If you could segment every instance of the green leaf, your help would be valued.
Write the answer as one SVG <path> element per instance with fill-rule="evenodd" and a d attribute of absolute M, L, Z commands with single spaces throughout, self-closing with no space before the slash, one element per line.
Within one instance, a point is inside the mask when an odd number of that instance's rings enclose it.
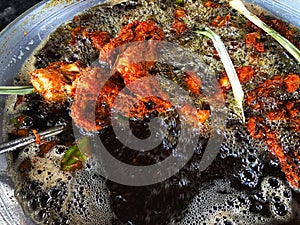
<path fill-rule="evenodd" d="M 11 124 L 16 125 L 18 125 L 18 118 L 15 118 L 11 119 Z"/>
<path fill-rule="evenodd" d="M 183 4 L 184 2 L 184 0 L 176 0 L 174 1 L 178 4 Z"/>
<path fill-rule="evenodd" d="M 228 53 L 224 44 L 219 36 L 213 32 L 210 28 L 206 27 L 207 28 L 203 28 L 196 31 L 197 34 L 203 35 L 209 38 L 213 41 L 215 47 L 220 57 L 225 69 L 232 87 L 233 92 L 237 107 L 237 113 L 241 118 L 244 123 L 245 121 L 244 111 L 243 108 L 244 92 L 243 90 L 235 69 L 233 64 Z"/>
<path fill-rule="evenodd" d="M 0 86 L 0 94 L 11 95 L 15 94 L 18 95 L 24 95 L 29 94 L 33 92 L 34 92 L 34 88 L 30 86 Z"/>
<path fill-rule="evenodd" d="M 241 0 L 230 0 L 229 2 L 230 6 L 236 10 L 257 26 L 263 30 L 281 44 L 299 63 L 300 61 L 300 50 L 296 47 L 288 40 L 282 36 L 277 32 L 271 28 L 261 20 L 254 14 L 249 11 L 245 6 Z"/>
<path fill-rule="evenodd" d="M 77 144 L 74 145 L 70 147 L 69 148 L 64 155 L 61 162 L 61 169 L 64 171 L 73 171 L 78 170 L 83 168 L 84 164 L 87 160 L 89 157 L 89 149 L 88 138 L 86 137 L 84 137 L 78 141 Z"/>

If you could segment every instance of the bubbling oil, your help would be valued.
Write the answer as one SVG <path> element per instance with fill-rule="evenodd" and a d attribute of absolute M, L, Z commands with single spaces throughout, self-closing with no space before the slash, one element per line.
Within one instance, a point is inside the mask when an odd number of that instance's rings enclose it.
<path fill-rule="evenodd" d="M 34 144 L 27 147 L 20 153 L 16 161 L 14 161 L 12 171 L 16 187 L 15 192 L 17 199 L 22 205 L 24 212 L 28 216 L 37 224 L 98 224 L 109 225 L 114 216 L 110 206 L 110 196 L 105 184 L 105 180 L 91 169 L 87 168 L 74 174 L 61 171 L 61 163 L 62 157 L 67 148 L 64 146 L 54 146 L 42 159 L 37 155 L 40 151 L 38 146 Z M 34 159 L 38 157 L 38 161 Z"/>
<path fill-rule="evenodd" d="M 266 225 L 283 224 L 299 219 L 299 194 L 289 186 L 277 160 L 271 156 L 264 142 L 251 138 L 244 125 L 235 116 L 232 109 L 229 109 L 226 127 L 222 132 L 225 138 L 218 156 L 210 167 L 202 172 L 197 171 L 209 135 L 200 133 L 199 144 L 192 159 L 178 174 L 159 184 L 142 187 L 129 187 L 106 180 L 96 172 L 100 165 L 91 159 L 82 170 L 74 173 L 60 171 L 60 162 L 67 148 L 66 142 L 75 141 L 70 137 L 61 137 L 60 144 L 55 146 L 41 158 L 39 147 L 34 144 L 20 151 L 17 155 L 11 156 L 10 164 L 11 174 L 16 186 L 15 194 L 26 214 L 37 224 L 149 224 L 153 225 L 190 224 L 200 225 L 215 224 L 219 225 L 224 224 Z M 251 91 L 265 80 L 279 74 L 284 74 L 292 72 L 300 74 L 300 66 L 291 58 L 285 56 L 281 47 L 265 34 L 261 34 L 264 44 L 269 50 L 259 54 L 245 44 L 245 36 L 249 31 L 245 26 L 247 21 L 227 6 L 227 1 L 212 1 L 222 7 L 214 8 L 205 7 L 205 1 L 186 0 L 183 4 L 172 0 L 162 1 L 158 0 L 152 1 L 130 1 L 112 6 L 98 6 L 79 15 L 77 19 L 64 24 L 40 46 L 25 65 L 24 70 L 46 67 L 50 62 L 59 61 L 72 62 L 79 61 L 89 66 L 98 58 L 98 53 L 89 39 L 79 35 L 75 44 L 70 46 L 71 31 L 80 25 L 89 31 L 107 31 L 113 38 L 117 35 L 122 26 L 136 20 L 142 21 L 153 20 L 164 30 L 167 40 L 196 53 L 215 74 L 218 79 L 224 75 L 224 67 L 209 40 L 195 35 L 194 31 L 200 27 L 211 26 L 212 20 L 219 16 L 231 15 L 230 25 L 214 29 L 220 36 L 228 50 L 234 64 L 238 66 L 250 65 L 259 69 L 259 74 L 243 86 L 245 92 Z M 69 112 L 69 105 L 54 107 L 35 97 L 28 97 L 18 113 L 30 116 L 33 120 L 32 128 L 46 129 L 62 121 L 70 123 Z M 288 152 L 300 149 L 299 133 L 286 129 L 286 124 L 268 124 L 274 129 L 279 130 L 279 137 Z M 178 37 L 171 28 L 174 21 L 174 11 L 182 7 L 187 14 L 183 20 L 189 30 Z M 111 127 L 102 131 L 98 136 L 118 155 L 124 159 L 124 146 L 118 146 L 113 143 L 114 139 Z M 279 91 L 273 95 L 287 101 L 299 101 L 299 92 L 291 95 Z M 157 65 L 160 69 L 168 72 L 166 77 L 180 85 L 179 75 L 163 65 Z M 245 107 L 246 116 L 262 114 L 271 109 L 273 105 L 268 105 L 263 109 L 254 111 Z M 226 101 L 227 107 L 232 106 L 233 98 L 229 90 Z M 21 73 L 20 83 L 28 82 L 27 73 Z M 170 143 L 161 149 L 170 151 L 177 145 Z M 176 125 L 176 119 L 168 120 Z M 154 158 L 159 158 L 160 151 Z M 16 114 L 12 109 L 9 113 Z"/>

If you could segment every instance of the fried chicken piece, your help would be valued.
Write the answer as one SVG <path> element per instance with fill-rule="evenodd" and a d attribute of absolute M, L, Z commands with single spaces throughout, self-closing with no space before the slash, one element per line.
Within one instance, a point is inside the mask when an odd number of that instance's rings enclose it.
<path fill-rule="evenodd" d="M 159 82 L 154 76 L 149 79 L 143 79 L 151 76 L 149 70 L 154 67 L 155 63 L 153 62 L 157 61 L 157 52 L 160 46 L 157 42 L 137 42 L 135 41 L 152 40 L 164 40 L 164 34 L 162 30 L 155 25 L 153 21 L 141 22 L 136 21 L 121 29 L 120 33 L 117 38 L 111 40 L 111 42 L 105 47 L 112 46 L 118 47 L 120 44 L 131 43 L 131 44 L 121 49 L 117 49 L 119 54 L 113 68 L 113 73 L 119 73 L 123 80 L 126 87 L 130 92 L 126 95 L 121 95 L 121 104 L 117 105 L 114 105 L 116 111 L 124 116 L 131 118 L 134 117 L 140 119 L 144 118 L 155 111 L 159 113 L 165 112 L 168 108 L 173 107 L 168 100 L 169 96 L 161 90 Z M 127 105 L 122 103 L 127 102 Z M 125 32 L 129 33 L 127 36 Z M 134 85 L 130 85 L 133 83 L 134 81 Z"/>
<path fill-rule="evenodd" d="M 157 56 L 156 52 L 159 47 L 157 43 L 145 42 L 140 41 L 151 40 L 161 41 L 165 39 L 164 31 L 160 28 L 152 20 L 140 22 L 141 21 L 135 21 L 123 27 L 120 31 L 119 35 L 115 38 L 110 39 L 110 42 L 103 47 L 99 48 L 100 52 L 100 60 L 108 62 L 111 66 L 114 62 L 114 70 L 119 72 L 124 80 L 124 82 L 126 85 L 138 78 L 149 76 L 148 70 L 154 66 L 154 62 L 157 61 Z M 114 56 L 118 56 L 115 63 Z M 124 45 L 129 43 L 131 45 Z"/>
<path fill-rule="evenodd" d="M 150 20 L 141 22 L 139 21 L 135 21 L 125 26 L 121 29 L 119 34 L 116 38 L 112 38 L 109 43 L 100 49 L 100 57 L 99 55 L 100 60 L 107 62 L 112 65 L 114 56 L 118 55 L 124 51 L 128 47 L 124 45 L 124 48 L 117 48 L 128 43 L 137 42 L 137 41 L 154 40 L 160 41 L 164 40 L 165 36 L 163 30 L 156 25 L 154 21 Z"/>
<path fill-rule="evenodd" d="M 91 132 L 103 129 L 105 126 L 109 125 L 110 119 L 110 110 L 113 104 L 116 97 L 119 93 L 121 86 L 116 75 L 110 78 L 110 74 L 102 68 L 93 68 L 87 67 L 73 84 L 76 89 L 74 93 L 74 101 L 71 108 L 71 116 L 75 123 L 80 127 L 86 130 Z"/>
<path fill-rule="evenodd" d="M 143 119 L 156 111 L 158 113 L 164 113 L 168 109 L 172 107 L 172 105 L 169 100 L 169 95 L 162 90 L 161 91 L 160 84 L 154 76 L 149 79 L 137 79 L 136 82 L 130 84 L 125 87 L 126 93 L 119 97 L 117 104 L 114 105 L 115 110 L 127 117 L 132 118 Z M 126 102 L 126 104 L 122 103 Z"/>
<path fill-rule="evenodd" d="M 110 118 L 112 109 L 117 113 L 125 117 L 142 119 L 156 110 L 159 113 L 163 112 L 167 109 L 173 106 L 166 100 L 156 97 L 158 95 L 166 99 L 169 97 L 161 90 L 159 82 L 155 79 L 148 79 L 145 81 L 134 83 L 134 85 L 126 87 L 124 91 L 120 91 L 124 88 L 120 74 L 117 73 L 112 76 L 106 71 L 100 68 L 86 68 L 74 83 L 76 87 L 76 91 L 74 95 L 74 101 L 71 110 L 71 116 L 76 124 L 80 127 L 88 131 L 98 131 L 110 125 Z M 118 99 L 118 104 L 114 104 L 117 97 Z M 148 106 L 152 103 L 152 107 Z"/>
<path fill-rule="evenodd" d="M 45 68 L 37 69 L 31 72 L 30 71 L 31 78 L 31 82 L 36 92 L 40 93 L 47 101 L 62 102 L 66 100 L 68 96 L 72 93 L 74 87 L 73 87 L 72 83 L 77 77 L 83 69 L 78 62 L 69 64 L 64 62 L 55 62 L 50 64 Z"/>
<path fill-rule="evenodd" d="M 133 43 L 124 50 L 124 52 L 119 55 L 114 65 L 113 70 L 119 72 L 122 77 L 126 86 L 137 79 L 150 76 L 149 70 L 155 66 L 155 61 L 157 61 L 157 52 L 159 47 L 160 47 L 159 43 L 143 42 L 139 42 L 137 43 Z M 136 51 L 137 48 L 140 51 Z"/>
<path fill-rule="evenodd" d="M 133 82 L 138 80 L 138 79 L 151 76 L 149 70 L 154 67 L 155 63 L 153 62 L 157 61 L 157 52 L 160 46 L 157 42 L 139 42 L 137 41 L 150 40 L 164 40 L 164 34 L 163 30 L 156 26 L 153 21 L 142 22 L 136 21 L 122 28 L 118 36 L 110 41 L 111 42 L 100 51 L 100 58 L 105 59 L 104 51 L 109 56 L 111 55 L 115 48 L 127 43 L 132 43 L 122 49 L 118 49 L 118 57 L 113 68 L 113 72 L 118 72 L 123 79 L 126 86 L 130 85 Z M 154 76 L 152 79 L 145 81 L 149 83 L 143 83 L 142 88 L 138 85 L 134 87 L 135 93 L 140 92 L 140 95 L 152 96 L 151 101 L 158 103 L 163 101 L 155 96 L 163 96 L 164 99 L 168 99 L 168 95 L 161 91 L 159 83 Z M 131 113 L 141 118 L 143 113 L 135 113 Z M 145 110 L 142 110 L 145 114 Z"/>

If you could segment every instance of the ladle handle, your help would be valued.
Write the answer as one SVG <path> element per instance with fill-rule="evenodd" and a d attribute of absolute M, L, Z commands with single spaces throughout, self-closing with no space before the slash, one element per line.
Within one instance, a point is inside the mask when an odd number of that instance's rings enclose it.
<path fill-rule="evenodd" d="M 17 139 L 4 143 L 0 144 L 0 154 L 6 153 L 12 151 L 13 151 L 21 147 L 23 147 L 30 144 L 35 142 L 36 140 L 36 136 L 34 135 L 30 135 L 30 136 Z M 51 128 L 49 129 L 36 134 L 37 135 L 39 135 L 41 140 L 46 139 L 50 137 L 55 136 L 59 134 L 64 130 L 65 126 L 56 126 L 58 127 Z"/>

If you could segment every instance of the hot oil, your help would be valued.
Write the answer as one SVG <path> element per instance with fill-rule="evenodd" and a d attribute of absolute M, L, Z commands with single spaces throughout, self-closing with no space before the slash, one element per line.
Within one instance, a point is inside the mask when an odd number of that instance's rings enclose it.
<path fill-rule="evenodd" d="M 271 156 L 264 141 L 252 139 L 246 128 L 229 109 L 226 128 L 223 132 L 225 138 L 218 156 L 207 170 L 199 172 L 198 168 L 209 137 L 209 128 L 199 136 L 199 143 L 193 157 L 179 173 L 158 184 L 142 187 L 125 186 L 106 180 L 97 174 L 97 163 L 90 161 L 83 170 L 72 173 L 60 173 L 59 162 L 66 148 L 66 142 L 73 142 L 72 129 L 64 138 L 60 136 L 59 144 L 41 158 L 37 146 L 32 146 L 25 149 L 11 162 L 13 178 L 16 184 L 16 196 L 27 214 L 38 224 L 200 224 L 282 224 L 299 218 L 299 195 L 289 185 L 276 157 Z M 89 39 L 79 35 L 74 45 L 70 45 L 71 33 L 75 27 L 83 27 L 90 31 L 107 31 L 113 38 L 117 35 L 122 26 L 136 20 L 154 20 L 165 32 L 166 40 L 196 53 L 214 73 L 218 80 L 224 76 L 224 68 L 210 40 L 195 35 L 194 31 L 202 27 L 210 26 L 219 34 L 236 66 L 246 66 L 250 65 L 256 69 L 256 74 L 250 82 L 242 84 L 246 93 L 251 91 L 265 80 L 276 75 L 283 76 L 292 72 L 300 74 L 300 66 L 273 40 L 262 32 L 261 39 L 267 51 L 259 53 L 245 43 L 245 34 L 256 31 L 246 27 L 246 20 L 228 7 L 227 1 L 212 2 L 220 7 L 205 7 L 206 1 L 189 0 L 176 4 L 172 1 L 141 1 L 130 1 L 112 7 L 108 6 L 96 7 L 82 14 L 72 21 L 63 25 L 50 37 L 28 62 L 27 67 L 31 69 L 45 67 L 49 62 L 58 61 L 74 62 L 78 60 L 87 65 L 91 65 L 98 59 L 98 53 Z M 178 115 L 175 111 L 165 118 L 166 125 L 174 135 L 169 138 L 169 142 L 146 154 L 138 154 L 126 148 L 117 142 L 111 127 L 102 130 L 98 135 L 116 158 L 129 164 L 148 165 L 168 157 L 177 144 L 179 126 Z M 38 97 L 29 97 L 27 110 L 20 110 L 35 121 L 30 128 L 46 129 L 60 122 L 70 123 L 71 119 L 68 115 L 70 105 L 50 106 Z M 299 151 L 299 133 L 289 129 L 285 123 L 268 124 L 279 131 L 279 137 L 287 151 Z M 178 37 L 171 28 L 174 21 L 174 11 L 181 8 L 186 11 L 186 16 L 182 20 L 187 26 L 188 30 Z M 166 65 L 156 65 L 163 71 L 168 71 L 167 78 L 181 86 L 180 73 L 176 73 Z M 278 91 L 272 96 L 287 101 L 299 101 L 299 92 L 288 94 Z M 147 133 L 146 121 L 138 121 L 131 124 L 135 133 Z M 218 16 L 224 17 L 230 13 L 230 19 L 224 26 L 214 27 L 210 24 Z M 263 109 L 254 111 L 249 107 L 245 108 L 247 118 L 256 115 L 265 114 L 271 105 Z M 40 163 L 32 167 L 29 162 L 40 157 Z M 230 90 L 227 95 L 226 106 L 233 100 Z M 28 174 L 20 174 L 20 165 L 23 165 Z M 159 76 L 162 72 L 152 71 L 153 75 Z M 199 107 L 207 107 L 200 101 Z"/>

